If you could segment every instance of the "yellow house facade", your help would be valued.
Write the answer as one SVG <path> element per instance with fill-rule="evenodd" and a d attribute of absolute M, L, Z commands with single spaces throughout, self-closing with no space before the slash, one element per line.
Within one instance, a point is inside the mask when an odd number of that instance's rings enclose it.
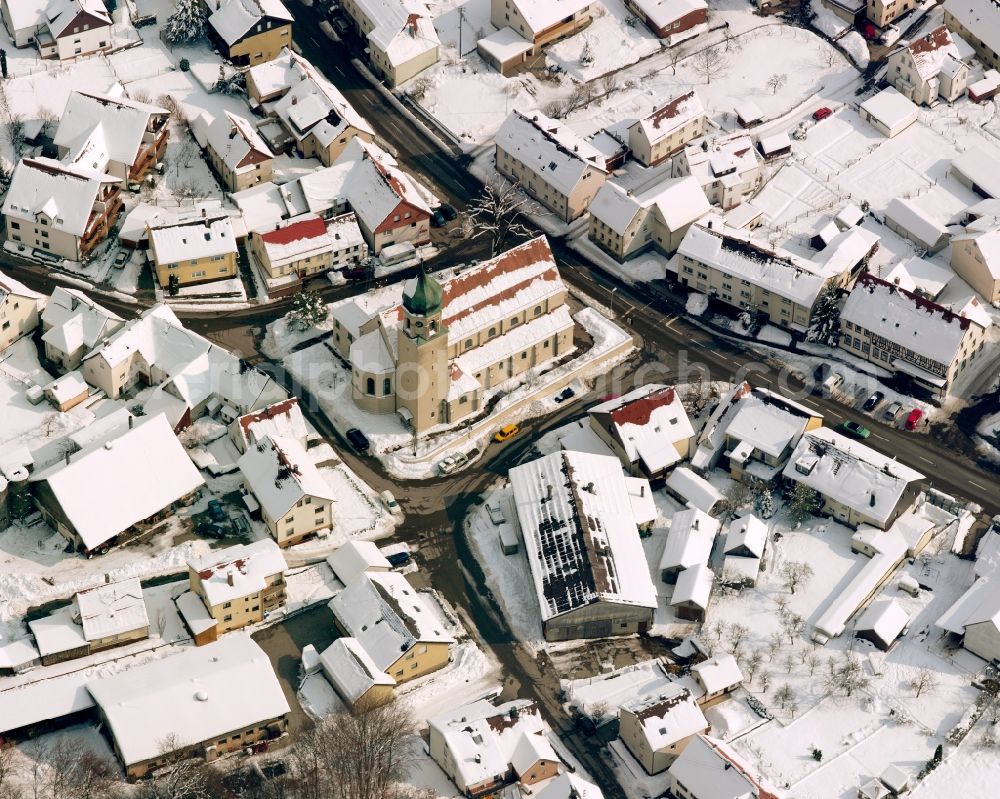
<path fill-rule="evenodd" d="M 283 49 L 292 47 L 292 25 L 294 18 L 280 0 L 221 0 L 208 0 L 210 10 L 213 3 L 218 4 L 208 20 L 208 37 L 222 55 L 236 66 L 252 66 L 277 58 Z M 247 14 L 255 8 L 255 13 Z"/>
<path fill-rule="evenodd" d="M 231 222 L 227 215 L 209 216 L 203 212 L 203 216 L 192 221 L 156 223 L 147 227 L 150 246 L 149 254 L 157 281 L 161 288 L 168 288 L 172 278 L 176 277 L 178 285 L 182 286 L 235 277 L 238 273 L 237 246 Z"/>

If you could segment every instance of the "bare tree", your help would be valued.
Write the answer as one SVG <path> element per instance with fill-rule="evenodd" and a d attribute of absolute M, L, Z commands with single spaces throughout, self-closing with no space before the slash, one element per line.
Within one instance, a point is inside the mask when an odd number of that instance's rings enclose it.
<path fill-rule="evenodd" d="M 786 669 L 786 673 L 790 674 L 797 664 L 798 660 L 796 653 L 793 651 L 785 655 L 784 664 Z"/>
<path fill-rule="evenodd" d="M 177 182 L 173 186 L 171 192 L 175 199 L 180 203 L 186 200 L 194 200 L 204 196 L 204 190 L 201 184 L 197 180 L 188 178 Z"/>
<path fill-rule="evenodd" d="M 758 649 L 754 649 L 745 660 L 743 668 L 751 684 L 763 661 L 763 653 Z"/>
<path fill-rule="evenodd" d="M 774 73 L 768 80 L 766 86 L 771 89 L 773 95 L 787 83 L 788 77 L 786 73 Z"/>
<path fill-rule="evenodd" d="M 783 645 L 783 637 L 780 632 L 774 631 L 769 637 L 767 646 L 768 660 L 773 661 L 774 657 Z"/>
<path fill-rule="evenodd" d="M 914 676 L 910 683 L 910 688 L 914 691 L 917 698 L 925 691 L 932 693 L 939 685 L 939 681 L 936 673 L 927 668 L 921 668 Z"/>
<path fill-rule="evenodd" d="M 503 251 L 511 240 L 518 237 L 531 235 L 532 231 L 522 220 L 524 215 L 538 212 L 538 207 L 520 191 L 518 185 L 502 179 L 495 179 L 486 184 L 482 194 L 477 198 L 470 202 L 467 214 L 467 220 L 472 229 L 471 238 L 487 236 L 490 241 L 492 255 L 496 255 Z"/>
<path fill-rule="evenodd" d="M 138 103 L 152 104 L 152 97 L 148 90 L 144 88 L 139 88 L 130 92 L 131 99 Z"/>
<path fill-rule="evenodd" d="M 854 653 L 846 652 L 844 659 L 840 665 L 836 665 L 831 658 L 832 673 L 828 681 L 829 688 L 834 691 L 841 690 L 849 697 L 857 691 L 866 689 L 870 684 L 870 680 L 865 675 L 860 661 Z"/>
<path fill-rule="evenodd" d="M 201 760 L 192 758 L 183 740 L 177 734 L 171 734 L 159 741 L 159 751 L 166 764 L 158 773 L 155 780 L 144 783 L 139 793 L 139 799 L 212 799 L 215 795 L 215 776 L 211 768 Z"/>
<path fill-rule="evenodd" d="M 725 74 L 728 67 L 728 60 L 724 53 L 716 46 L 712 46 L 699 51 L 694 56 L 692 60 L 692 67 L 705 80 L 706 84 L 710 84 L 713 77 L 720 77 Z"/>
<path fill-rule="evenodd" d="M 796 613 L 786 613 L 782 618 L 781 622 L 784 633 L 788 636 L 790 644 L 794 644 L 796 638 L 800 635 L 803 630 L 805 625 L 805 621 L 803 617 Z"/>
<path fill-rule="evenodd" d="M 601 84 L 604 95 L 609 95 L 617 89 L 617 79 L 616 75 L 612 73 L 607 73 L 601 80 Z"/>
<path fill-rule="evenodd" d="M 809 650 L 806 656 L 804 663 L 807 667 L 809 676 L 813 676 L 816 669 L 819 666 L 821 659 L 815 651 Z"/>
<path fill-rule="evenodd" d="M 720 508 L 719 513 L 724 519 L 735 517 L 737 512 L 751 501 L 752 495 L 750 487 L 746 484 L 740 481 L 734 482 L 725 489 L 723 501 Z"/>
<path fill-rule="evenodd" d="M 771 677 L 768 672 L 763 672 L 760 677 L 759 681 L 759 685 L 762 692 L 766 693 L 770 687 Z"/>
<path fill-rule="evenodd" d="M 738 650 L 741 645 L 746 638 L 750 631 L 748 627 L 741 623 L 732 623 L 729 628 L 729 638 L 731 647 L 733 651 Z"/>
<path fill-rule="evenodd" d="M 23 156 L 27 146 L 24 121 L 23 116 L 20 112 L 12 111 L 9 115 L 7 127 L 7 136 L 13 150 L 15 162 Z"/>
<path fill-rule="evenodd" d="M 796 588 L 803 584 L 807 583 L 814 574 L 813 570 L 809 564 L 803 562 L 793 561 L 788 561 L 782 567 L 780 573 L 786 587 L 791 594 L 795 594 Z"/>
<path fill-rule="evenodd" d="M 795 695 L 793 690 L 788 683 L 784 683 L 774 692 L 774 699 L 778 702 L 781 709 L 785 709 L 787 705 L 793 701 Z"/>
<path fill-rule="evenodd" d="M 779 594 L 773 600 L 775 604 L 779 617 L 784 617 L 787 612 L 787 607 L 789 602 L 789 598 L 783 594 Z"/>
<path fill-rule="evenodd" d="M 676 70 L 679 63 L 687 57 L 687 53 L 684 48 L 679 46 L 671 48 L 668 52 L 668 58 L 672 71 L 672 75 L 676 76 Z"/>
<path fill-rule="evenodd" d="M 22 795 L 20 788 L 13 784 L 13 779 L 15 771 L 15 754 L 16 750 L 12 747 L 0 747 L 0 796 L 4 799 L 19 799 Z"/>

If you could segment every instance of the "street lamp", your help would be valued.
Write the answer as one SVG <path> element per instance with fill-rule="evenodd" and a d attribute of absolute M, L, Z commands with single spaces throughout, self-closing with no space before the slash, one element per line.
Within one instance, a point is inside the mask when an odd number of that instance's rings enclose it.
<path fill-rule="evenodd" d="M 613 318 L 613 308 L 614 296 L 617 291 L 619 287 L 616 286 L 610 289 L 610 293 L 609 312 Z"/>

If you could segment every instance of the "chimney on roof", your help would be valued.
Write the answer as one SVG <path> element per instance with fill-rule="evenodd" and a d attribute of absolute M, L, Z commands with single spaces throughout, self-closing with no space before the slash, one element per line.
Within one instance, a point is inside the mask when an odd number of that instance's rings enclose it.
<path fill-rule="evenodd" d="M 872 492 L 870 496 L 870 501 L 869 499 L 870 505 L 871 507 L 875 507 L 876 503 L 876 497 L 874 492 Z"/>
<path fill-rule="evenodd" d="M 546 493 L 546 497 L 547 501 L 552 499 L 553 486 L 550 484 L 546 486 L 547 490 Z"/>
<path fill-rule="evenodd" d="M 646 484 L 642 484 L 640 487 L 640 497 L 644 497 L 645 496 L 645 492 Z"/>
<path fill-rule="evenodd" d="M 227 572 L 227 582 L 229 586 L 234 586 L 234 571 L 230 568 Z"/>
<path fill-rule="evenodd" d="M 65 464 L 68 465 L 70 464 L 71 454 L 69 450 L 67 449 L 65 453 Z"/>
<path fill-rule="evenodd" d="M 700 520 L 696 517 L 694 520 L 693 528 L 697 530 L 698 529 L 699 529 Z"/>

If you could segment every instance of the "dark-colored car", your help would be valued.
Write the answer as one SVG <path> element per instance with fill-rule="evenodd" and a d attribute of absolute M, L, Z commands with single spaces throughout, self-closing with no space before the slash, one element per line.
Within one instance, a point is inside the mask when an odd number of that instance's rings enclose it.
<path fill-rule="evenodd" d="M 218 499 L 211 499 L 208 503 L 208 512 L 212 520 L 216 522 L 226 521 L 227 515 L 221 503 Z"/>
<path fill-rule="evenodd" d="M 342 37 L 349 35 L 351 28 L 350 24 L 341 16 L 337 15 L 332 18 L 331 23 L 338 35 Z"/>
<path fill-rule="evenodd" d="M 351 428 L 346 433 L 346 437 L 351 445 L 359 452 L 367 452 L 370 448 L 370 443 L 366 436 L 357 428 Z"/>
<path fill-rule="evenodd" d="M 870 430 L 859 423 L 849 420 L 841 423 L 837 428 L 842 433 L 851 437 L 861 440 L 867 439 L 870 435 Z"/>
<path fill-rule="evenodd" d="M 199 535 L 212 538 L 223 538 L 227 533 L 222 527 L 217 524 L 207 521 L 203 521 L 198 523 L 196 530 Z"/>
<path fill-rule="evenodd" d="M 457 218 L 457 211 L 450 204 L 442 204 L 438 209 L 442 215 L 446 220 L 451 221 Z"/>
<path fill-rule="evenodd" d="M 432 227 L 442 227 L 446 225 L 446 220 L 440 209 L 436 209 L 432 212 L 430 221 Z"/>
<path fill-rule="evenodd" d="M 575 391 L 571 388 L 567 387 L 557 395 L 554 399 L 556 403 L 561 403 L 575 396 Z"/>
<path fill-rule="evenodd" d="M 370 279 L 374 274 L 374 270 L 372 264 L 368 262 L 344 269 L 343 273 L 346 279 L 351 280 L 361 280 Z"/>
<path fill-rule="evenodd" d="M 820 121 L 832 116 L 833 112 L 829 107 L 821 107 L 815 111 L 812 116 L 815 121 Z"/>
<path fill-rule="evenodd" d="M 863 405 L 863 411 L 870 412 L 875 410 L 885 397 L 884 393 L 880 391 L 876 391 L 867 398 Z"/>
<path fill-rule="evenodd" d="M 408 564 L 412 558 L 408 552 L 402 551 L 404 552 L 399 552 L 388 555 L 386 559 L 392 567 L 399 567 Z"/>

